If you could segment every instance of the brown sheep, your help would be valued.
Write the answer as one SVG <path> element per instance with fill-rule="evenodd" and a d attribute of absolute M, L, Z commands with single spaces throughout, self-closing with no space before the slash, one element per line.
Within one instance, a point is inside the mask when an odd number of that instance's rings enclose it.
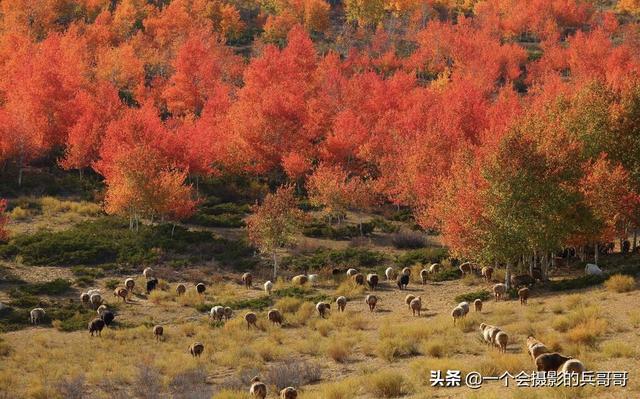
<path fill-rule="evenodd" d="M 506 285 L 501 283 L 500 283 L 493 285 L 493 290 L 496 302 L 503 298 L 505 296 L 506 290 Z"/>
<path fill-rule="evenodd" d="M 365 277 L 364 275 L 360 273 L 356 273 L 356 274 L 352 276 L 352 278 L 355 284 L 358 285 L 364 285 L 365 281 Z"/>
<path fill-rule="evenodd" d="M 560 366 L 572 358 L 564 356 L 556 352 L 551 353 L 545 353 L 538 356 L 535 360 L 537 371 L 557 371 Z"/>
<path fill-rule="evenodd" d="M 253 312 L 250 312 L 246 313 L 244 318 L 247 323 L 247 330 L 248 328 L 249 330 L 252 325 L 257 328 L 258 328 L 256 322 L 257 324 L 257 315 Z"/>
<path fill-rule="evenodd" d="M 336 304 L 338 309 L 340 312 L 344 312 L 347 302 L 347 298 L 344 296 L 339 296 L 336 300 Z"/>
<path fill-rule="evenodd" d="M 379 281 L 379 277 L 377 274 L 373 273 L 367 275 L 367 283 L 370 289 L 372 290 L 376 290 Z"/>
<path fill-rule="evenodd" d="M 411 309 L 411 308 L 410 304 L 413 299 L 415 299 L 415 296 L 411 294 L 410 294 L 405 297 L 405 301 L 410 311 Z"/>
<path fill-rule="evenodd" d="M 366 296 L 365 301 L 368 305 L 370 310 L 370 312 L 374 312 L 376 305 L 378 300 L 376 296 L 370 294 Z"/>
<path fill-rule="evenodd" d="M 463 276 L 468 275 L 466 274 L 471 274 L 472 270 L 472 266 L 471 262 L 464 262 L 459 266 L 459 270 L 461 271 Z"/>
<path fill-rule="evenodd" d="M 196 343 L 191 344 L 189 348 L 189 352 L 194 358 L 196 357 L 200 357 L 204 350 L 204 346 L 203 344 L 199 342 L 194 342 Z"/>
<path fill-rule="evenodd" d="M 252 274 L 247 272 L 242 275 L 242 281 L 245 286 L 247 289 L 251 288 L 252 284 Z"/>
<path fill-rule="evenodd" d="M 518 294 L 520 301 L 521 305 L 526 305 L 530 294 L 529 288 L 525 287 L 518 290 Z"/>
<path fill-rule="evenodd" d="M 549 353 L 550 352 L 548 348 L 543 344 L 542 343 L 538 343 L 538 344 L 533 345 L 529 348 L 529 352 L 534 362 L 537 357 L 545 353 Z"/>
<path fill-rule="evenodd" d="M 560 372 L 571 373 L 576 373 L 580 374 L 584 372 L 586 370 L 584 365 L 580 360 L 576 359 L 570 359 L 563 363 L 562 365 L 558 371 Z"/>
<path fill-rule="evenodd" d="M 456 323 L 457 319 L 462 318 L 464 315 L 465 314 L 463 309 L 459 307 L 457 307 L 453 309 L 451 314 L 453 319 L 453 323 L 455 327 Z"/>
<path fill-rule="evenodd" d="M 428 275 L 428 271 L 427 269 L 423 269 L 420 271 L 420 275 L 422 282 L 422 283 L 424 286 L 427 282 Z"/>
<path fill-rule="evenodd" d="M 524 275 L 512 275 L 510 279 L 511 283 L 511 284 L 514 288 L 518 288 L 522 286 L 530 286 L 534 284 L 535 280 L 530 276 L 526 274 L 522 274 Z"/>
<path fill-rule="evenodd" d="M 233 311 L 231 307 L 225 307 L 223 310 L 224 317 L 226 321 L 230 320 L 233 314 Z"/>
<path fill-rule="evenodd" d="M 265 384 L 261 382 L 259 378 L 256 375 L 251 381 L 252 384 L 250 388 L 250 395 L 256 398 L 263 399 L 265 399 L 267 395 L 267 388 Z"/>
<path fill-rule="evenodd" d="M 132 278 L 127 278 L 125 281 L 125 288 L 132 293 L 135 286 L 135 280 Z"/>
<path fill-rule="evenodd" d="M 492 276 L 494 270 L 493 267 L 483 267 L 481 270 L 481 275 L 485 278 L 487 282 L 491 282 Z"/>
<path fill-rule="evenodd" d="M 153 329 L 153 333 L 155 337 L 156 341 L 158 341 L 162 339 L 164 330 L 162 325 L 155 325 Z"/>
<path fill-rule="evenodd" d="M 176 287 L 176 293 L 179 297 L 180 296 L 186 293 L 186 286 L 183 284 L 178 284 Z"/>
<path fill-rule="evenodd" d="M 88 326 L 88 330 L 89 330 L 91 336 L 94 336 L 94 332 L 97 336 L 101 336 L 101 331 L 104 329 L 105 325 L 105 321 L 100 318 L 96 318 L 91 321 Z"/>
<path fill-rule="evenodd" d="M 281 325 L 283 321 L 282 314 L 276 309 L 271 309 L 273 310 L 269 310 L 268 315 L 267 313 L 268 320 L 275 324 Z"/>
<path fill-rule="evenodd" d="M 412 311 L 413 316 L 417 315 L 416 314 L 416 312 L 419 318 L 422 307 L 421 300 L 420 296 L 415 297 L 410 303 L 410 307 Z"/>
<path fill-rule="evenodd" d="M 292 387 L 288 387 L 283 389 L 280 391 L 280 399 L 297 399 L 298 395 L 296 389 Z"/>
<path fill-rule="evenodd" d="M 113 293 L 115 297 L 119 297 L 123 299 L 123 302 L 127 302 L 128 291 L 127 289 L 122 287 L 117 287 L 119 288 L 114 289 L 114 293 Z"/>
<path fill-rule="evenodd" d="M 299 286 L 305 285 L 308 281 L 308 277 L 305 275 L 297 275 L 293 277 L 291 281 L 294 285 L 301 285 Z"/>
<path fill-rule="evenodd" d="M 317 310 L 319 315 L 321 318 L 325 318 L 327 311 L 330 310 L 330 304 L 325 302 L 318 302 L 316 306 L 316 310 Z"/>
<path fill-rule="evenodd" d="M 494 341 L 495 345 L 499 348 L 501 352 L 506 353 L 506 350 L 508 342 L 508 335 L 503 331 L 499 331 L 495 336 Z"/>
<path fill-rule="evenodd" d="M 82 293 L 80 297 L 81 302 L 84 304 L 88 304 L 90 300 L 90 295 L 87 293 Z"/>
<path fill-rule="evenodd" d="M 474 302 L 474 308 L 475 312 L 480 312 L 482 311 L 483 303 L 481 299 L 475 299 Z"/>
<path fill-rule="evenodd" d="M 198 294 L 202 295 L 206 291 L 206 287 L 204 283 L 198 283 L 196 286 L 196 290 Z"/>

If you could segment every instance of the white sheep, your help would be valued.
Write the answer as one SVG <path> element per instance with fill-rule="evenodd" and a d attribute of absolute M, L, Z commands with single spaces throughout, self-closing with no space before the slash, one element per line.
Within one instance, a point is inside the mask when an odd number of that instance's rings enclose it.
<path fill-rule="evenodd" d="M 148 279 L 154 277 L 155 277 L 155 271 L 150 267 L 148 267 L 143 270 L 143 276 Z"/>
<path fill-rule="evenodd" d="M 441 266 L 439 263 L 435 263 L 431 265 L 430 265 L 429 269 L 429 273 L 433 274 L 437 273 L 441 270 Z"/>
<path fill-rule="evenodd" d="M 222 306 L 213 306 L 210 311 L 210 318 L 219 321 L 221 321 L 224 316 L 224 307 Z"/>
<path fill-rule="evenodd" d="M 37 307 L 39 308 L 35 308 L 30 311 L 30 320 L 32 324 L 36 325 L 41 321 L 43 320 L 46 314 L 45 310 L 43 308 Z"/>
<path fill-rule="evenodd" d="M 411 294 L 408 294 L 405 298 L 405 302 L 410 310 L 411 310 L 411 305 L 410 305 L 412 300 L 415 299 L 415 296 Z"/>
<path fill-rule="evenodd" d="M 482 310 L 483 304 L 482 300 L 478 298 L 474 300 L 474 306 L 475 312 L 481 312 Z"/>
<path fill-rule="evenodd" d="M 102 298 L 100 294 L 96 293 L 90 295 L 90 303 L 96 308 L 102 304 Z"/>
<path fill-rule="evenodd" d="M 422 283 L 424 286 L 427 282 L 428 275 L 428 271 L 427 269 L 423 269 L 420 271 L 420 275 L 422 282 Z"/>
<path fill-rule="evenodd" d="M 493 286 L 493 290 L 495 299 L 496 302 L 503 298 L 505 295 L 507 289 L 505 284 L 502 283 L 498 283 Z"/>
<path fill-rule="evenodd" d="M 385 270 L 385 274 L 386 278 L 388 281 L 395 280 L 396 276 L 396 272 L 394 268 L 393 267 L 389 267 Z"/>
<path fill-rule="evenodd" d="M 410 301 L 410 307 L 412 311 L 413 316 L 415 316 L 417 312 L 418 317 L 420 317 L 420 313 L 422 308 L 421 298 L 422 297 L 418 296 L 417 297 Z"/>
<path fill-rule="evenodd" d="M 346 273 L 346 275 L 350 277 L 358 273 L 358 270 L 354 268 L 349 268 Z"/>
<path fill-rule="evenodd" d="M 263 383 L 260 380 L 256 375 L 251 381 L 252 384 L 250 388 L 250 395 L 256 398 L 261 399 L 265 399 L 267 395 L 267 386 Z"/>
<path fill-rule="evenodd" d="M 264 284 L 264 290 L 267 295 L 271 295 L 274 284 L 270 281 L 266 281 Z"/>
<path fill-rule="evenodd" d="M 469 310 L 469 306 L 468 302 L 464 301 L 460 303 L 459 302 L 458 307 L 459 307 L 463 309 L 464 313 L 463 312 L 463 317 L 464 317 L 468 314 Z"/>
<path fill-rule="evenodd" d="M 132 292 L 135 286 L 135 280 L 132 278 L 127 278 L 125 281 L 125 288 L 130 292 Z"/>
<path fill-rule="evenodd" d="M 336 300 L 336 304 L 338 309 L 340 312 L 344 312 L 347 302 L 347 298 L 344 296 L 339 296 Z"/>
<path fill-rule="evenodd" d="M 366 296 L 365 301 L 368 305 L 370 310 L 370 312 L 374 312 L 376 305 L 378 300 L 376 296 L 370 294 Z"/>
<path fill-rule="evenodd" d="M 317 274 L 309 274 L 308 277 L 308 281 L 313 285 L 317 284 L 319 281 L 319 275 Z"/>
<path fill-rule="evenodd" d="M 330 304 L 325 302 L 321 302 L 323 301 L 316 303 L 316 311 L 317 309 L 319 315 L 321 318 L 325 318 L 327 311 L 330 310 Z"/>

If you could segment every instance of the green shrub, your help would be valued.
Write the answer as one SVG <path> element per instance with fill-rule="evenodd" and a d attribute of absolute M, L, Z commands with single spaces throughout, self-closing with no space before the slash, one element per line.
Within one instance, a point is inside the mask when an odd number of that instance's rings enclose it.
<path fill-rule="evenodd" d="M 29 314 L 30 310 L 10 307 L 6 307 L 0 310 L 0 332 L 6 332 L 18 330 L 30 326 L 30 316 Z"/>
<path fill-rule="evenodd" d="M 317 221 L 304 227 L 302 231 L 303 235 L 316 238 L 324 238 L 336 240 L 348 240 L 355 237 L 370 235 L 374 229 L 374 225 L 371 223 L 363 223 L 359 225 L 348 225 L 346 224 L 333 226 L 322 222 Z"/>
<path fill-rule="evenodd" d="M 67 280 L 58 278 L 52 281 L 47 282 L 43 283 L 34 283 L 22 285 L 19 288 L 19 290 L 27 294 L 32 295 L 59 295 L 67 293 L 71 287 L 71 282 Z"/>
<path fill-rule="evenodd" d="M 448 256 L 448 252 L 446 248 L 436 247 L 427 247 L 429 248 L 424 248 L 408 251 L 402 254 L 396 259 L 396 263 L 401 267 L 409 267 L 418 264 L 422 264 L 439 263 Z"/>
<path fill-rule="evenodd" d="M 86 276 L 81 276 L 76 278 L 75 280 L 75 284 L 80 287 L 88 287 L 94 284 L 95 283 L 95 279 L 93 277 L 84 275 Z"/>
<path fill-rule="evenodd" d="M 376 229 L 384 233 L 394 233 L 398 231 L 399 227 L 379 217 L 376 217 L 372 219 L 371 223 L 374 227 Z"/>
<path fill-rule="evenodd" d="M 445 281 L 455 280 L 461 278 L 462 274 L 460 270 L 456 268 L 447 268 L 437 273 L 431 277 L 431 280 L 436 282 Z"/>
<path fill-rule="evenodd" d="M 421 234 L 417 232 L 408 231 L 405 231 L 394 234 L 392 238 L 392 243 L 395 248 L 400 249 L 416 249 L 425 247 L 427 243 L 425 237 Z"/>
<path fill-rule="evenodd" d="M 492 296 L 490 292 L 485 290 L 480 290 L 482 291 L 471 292 L 459 295 L 455 297 L 455 302 L 458 303 L 465 301 L 471 303 L 477 299 L 484 301 L 488 300 Z"/>
<path fill-rule="evenodd" d="M 188 223 L 206 227 L 215 227 L 238 228 L 245 226 L 242 215 L 223 213 L 224 214 L 209 215 L 198 212 L 186 221 Z"/>
<path fill-rule="evenodd" d="M 113 290 L 114 289 L 120 285 L 120 281 L 116 279 L 108 279 L 110 280 L 106 281 L 105 286 L 109 289 Z"/>
<path fill-rule="evenodd" d="M 298 270 L 319 270 L 328 267 L 339 266 L 361 268 L 370 268 L 378 265 L 385 260 L 385 256 L 382 252 L 373 251 L 363 248 L 356 248 L 351 247 L 341 250 L 332 250 L 324 248 L 319 248 L 315 251 L 309 254 L 285 257 L 282 261 L 282 267 Z"/>
<path fill-rule="evenodd" d="M 596 285 L 602 284 L 606 280 L 606 276 L 602 275 L 585 275 L 577 278 L 560 280 L 556 281 L 551 281 L 549 284 L 549 289 L 552 291 L 560 291 L 578 289 L 590 287 Z"/>

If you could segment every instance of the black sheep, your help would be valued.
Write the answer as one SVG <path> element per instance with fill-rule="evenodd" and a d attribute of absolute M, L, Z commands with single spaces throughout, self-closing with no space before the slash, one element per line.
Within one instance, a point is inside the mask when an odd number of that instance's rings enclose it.
<path fill-rule="evenodd" d="M 409 276 L 404 274 L 402 274 L 397 277 L 397 284 L 400 290 L 405 289 L 407 288 L 409 281 Z"/>
<path fill-rule="evenodd" d="M 148 280 L 146 284 L 146 288 L 148 294 L 149 293 L 157 288 L 158 282 L 159 281 L 155 278 L 151 278 L 153 279 Z"/>
<path fill-rule="evenodd" d="M 105 312 L 104 310 L 100 316 L 100 317 L 104 322 L 106 326 L 109 326 L 112 322 L 114 320 L 115 316 L 112 311 L 106 310 Z"/>
<path fill-rule="evenodd" d="M 97 335 L 101 335 L 101 332 L 105 325 L 105 323 L 102 319 L 98 318 L 96 318 L 89 323 L 88 328 L 91 335 L 93 337 L 95 332 L 96 334 Z"/>
<path fill-rule="evenodd" d="M 199 283 L 196 285 L 196 289 L 198 294 L 202 294 L 206 291 L 206 287 L 204 283 Z"/>

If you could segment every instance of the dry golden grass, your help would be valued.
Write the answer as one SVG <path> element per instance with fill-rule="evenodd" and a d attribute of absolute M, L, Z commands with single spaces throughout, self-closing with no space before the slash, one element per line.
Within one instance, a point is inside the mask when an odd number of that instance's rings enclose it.
<path fill-rule="evenodd" d="M 620 275 L 614 275 L 607 279 L 604 284 L 607 290 L 614 292 L 620 293 L 625 292 L 630 292 L 636 288 L 636 284 L 635 280 L 632 276 Z"/>

